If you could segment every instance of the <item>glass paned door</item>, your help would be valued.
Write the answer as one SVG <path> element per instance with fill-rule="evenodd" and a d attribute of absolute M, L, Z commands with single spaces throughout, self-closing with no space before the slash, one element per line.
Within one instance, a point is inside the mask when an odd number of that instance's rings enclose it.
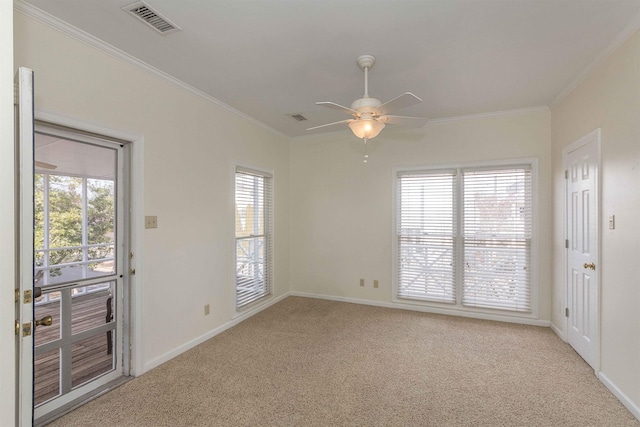
<path fill-rule="evenodd" d="M 45 128 L 35 134 L 34 206 L 34 288 L 37 296 L 34 300 L 34 314 L 37 325 L 34 332 L 34 404 L 36 421 L 57 409 L 81 399 L 85 394 L 123 375 L 122 330 L 124 192 L 123 187 L 123 148 L 121 144 L 70 132 Z"/>

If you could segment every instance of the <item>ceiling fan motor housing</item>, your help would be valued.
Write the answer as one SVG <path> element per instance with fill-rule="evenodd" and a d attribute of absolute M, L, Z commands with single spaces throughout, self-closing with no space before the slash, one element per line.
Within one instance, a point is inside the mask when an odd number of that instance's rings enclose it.
<path fill-rule="evenodd" d="M 374 115 L 378 113 L 378 108 L 382 105 L 381 101 L 375 98 L 366 97 L 359 99 L 355 100 L 351 105 L 351 109 L 356 111 L 362 114 L 369 114 Z"/>

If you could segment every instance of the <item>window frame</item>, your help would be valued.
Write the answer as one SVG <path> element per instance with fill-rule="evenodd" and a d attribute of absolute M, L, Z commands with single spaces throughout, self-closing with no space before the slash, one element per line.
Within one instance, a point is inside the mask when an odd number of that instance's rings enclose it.
<path fill-rule="evenodd" d="M 538 162 L 538 158 L 517 158 L 501 160 L 432 165 L 422 165 L 406 167 L 394 167 L 392 173 L 392 302 L 413 307 L 421 310 L 445 314 L 470 315 L 478 315 L 485 318 L 502 319 L 506 317 L 530 319 L 537 319 L 539 311 L 539 300 L 538 296 L 539 282 L 538 275 L 539 255 L 538 251 L 539 231 Z M 530 245 L 531 292 L 530 299 L 530 312 L 523 312 L 493 308 L 471 307 L 463 304 L 464 261 L 463 210 L 463 183 L 462 174 L 464 170 L 473 169 L 483 169 L 515 167 L 524 165 L 531 166 L 531 225 L 532 229 Z M 456 303 L 429 301 L 421 299 L 412 299 L 399 296 L 399 279 L 400 275 L 398 223 L 399 219 L 399 174 L 405 173 L 434 172 L 456 169 L 456 210 L 454 220 L 457 224 L 457 228 L 455 249 L 456 253 L 455 285 Z"/>
<path fill-rule="evenodd" d="M 233 168 L 233 216 L 234 220 L 233 265 L 233 300 L 236 316 L 264 303 L 272 298 L 274 294 L 274 286 L 273 282 L 274 272 L 274 173 L 272 172 L 253 167 L 239 164 L 235 164 Z M 268 192 L 265 184 L 264 191 L 265 203 L 263 232 L 265 249 L 264 274 L 264 280 L 267 288 L 264 294 L 245 303 L 239 306 L 238 303 L 238 291 L 237 268 L 238 263 L 237 246 L 238 238 L 236 231 L 236 201 L 237 193 L 236 184 L 238 173 L 248 175 L 253 175 L 268 180 Z"/>

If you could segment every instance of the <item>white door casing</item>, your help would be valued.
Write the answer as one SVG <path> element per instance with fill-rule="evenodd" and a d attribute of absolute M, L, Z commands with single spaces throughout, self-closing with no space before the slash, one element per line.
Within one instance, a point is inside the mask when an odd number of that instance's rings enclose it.
<path fill-rule="evenodd" d="M 15 99 L 14 103 L 16 168 L 15 172 L 16 204 L 16 265 L 18 269 L 16 284 L 16 335 L 15 356 L 17 362 L 14 369 L 16 381 L 16 426 L 30 426 L 34 424 L 33 385 L 34 329 L 33 300 L 25 302 L 25 291 L 33 292 L 34 272 L 34 180 L 34 144 L 36 112 L 34 106 L 34 72 L 21 66 L 15 76 Z M 141 274 L 142 234 L 142 219 L 138 219 L 131 241 L 129 241 L 130 231 L 132 227 L 129 216 L 132 211 L 128 204 L 131 199 L 129 185 L 133 187 L 133 193 L 137 195 L 136 200 L 143 200 L 142 169 L 143 137 L 85 123 L 51 113 L 39 112 L 39 120 L 87 132 L 104 135 L 117 140 L 132 141 L 136 144 L 127 144 L 125 160 L 120 150 L 118 163 L 123 165 L 125 178 L 120 180 L 117 190 L 128 203 L 122 204 L 121 198 L 118 221 L 127 231 L 127 238 L 121 238 L 119 248 L 123 256 L 136 248 L 138 269 Z M 117 362 L 125 376 L 130 374 L 130 370 L 139 374 L 143 372 L 140 352 L 135 352 L 135 362 L 131 367 L 129 360 L 135 344 L 140 342 L 140 328 L 138 322 L 131 318 L 135 310 L 121 310 L 118 314 L 120 324 L 118 334 L 128 344 L 123 347 L 122 361 Z M 127 273 L 133 266 L 132 260 L 120 263 L 118 274 L 129 286 L 134 278 Z M 132 152 L 138 166 L 133 184 L 129 180 L 131 169 L 128 159 Z M 135 294 L 135 303 L 139 310 L 141 295 L 139 289 Z M 129 337 L 129 326 L 134 332 L 134 338 Z M 30 332 L 23 337 L 23 330 L 26 326 Z M 125 295 L 120 282 L 120 295 Z M 123 324 L 129 325 L 125 332 Z"/>
<path fill-rule="evenodd" d="M 597 372 L 599 368 L 600 344 L 599 339 L 599 184 L 600 142 L 600 128 L 564 148 L 564 158 L 566 185 L 566 217 L 567 259 L 566 274 L 568 315 L 567 320 L 567 339 L 569 343 L 584 360 Z"/>
<path fill-rule="evenodd" d="M 28 297 L 33 290 L 33 157 L 34 131 L 33 70 L 20 67 L 16 76 L 17 93 L 16 116 L 16 151 L 18 159 L 17 177 L 19 202 L 17 215 L 19 219 L 18 236 L 19 294 L 17 303 L 16 318 L 18 362 L 17 371 L 17 410 L 18 426 L 31 426 L 33 419 L 33 366 L 31 362 L 33 358 L 33 298 Z"/>

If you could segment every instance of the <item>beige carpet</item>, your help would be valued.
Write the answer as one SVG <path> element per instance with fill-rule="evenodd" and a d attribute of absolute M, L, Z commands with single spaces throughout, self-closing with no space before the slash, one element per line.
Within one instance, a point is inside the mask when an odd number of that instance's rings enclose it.
<path fill-rule="evenodd" d="M 58 426 L 435 426 L 636 426 L 640 424 L 597 379 L 588 365 L 550 330 L 543 328 L 428 314 L 312 299 L 291 297 L 161 366 L 76 410 L 51 425 Z"/>

